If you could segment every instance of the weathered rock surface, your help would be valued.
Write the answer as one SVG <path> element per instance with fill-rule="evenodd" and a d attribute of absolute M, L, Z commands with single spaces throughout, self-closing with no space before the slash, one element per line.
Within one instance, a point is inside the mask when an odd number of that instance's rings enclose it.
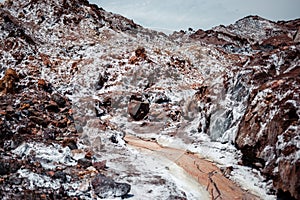
<path fill-rule="evenodd" d="M 180 36 L 174 34 L 170 37 L 180 37 L 185 38 L 185 34 L 192 39 L 208 44 L 212 44 L 224 51 L 226 56 L 233 61 L 239 68 L 231 67 L 232 74 L 227 72 L 223 73 L 223 89 L 216 86 L 209 87 L 204 90 L 200 89 L 197 95 L 203 107 L 201 111 L 202 120 L 199 124 L 198 131 L 209 134 L 212 139 L 224 142 L 230 140 L 242 151 L 244 164 L 258 169 L 274 182 L 275 188 L 285 193 L 290 193 L 294 198 L 299 199 L 299 174 L 299 131 L 299 81 L 299 43 L 296 39 L 299 27 L 299 19 L 286 22 L 280 22 L 276 23 L 257 16 L 249 16 L 229 26 L 219 26 L 207 31 L 199 30 L 191 34 L 185 33 Z M 235 108 L 222 105 L 230 103 L 236 106 Z M 215 91 L 220 91 L 217 95 Z"/>
<path fill-rule="evenodd" d="M 4 76 L 0 81 L 0 91 L 5 94 L 8 93 L 13 93 L 15 91 L 16 87 L 16 82 L 19 81 L 19 78 L 15 70 L 14 70 L 10 68 L 8 69 L 7 69 Z"/>
<path fill-rule="evenodd" d="M 300 69 L 296 67 L 287 72 L 283 71 L 272 75 L 271 70 L 267 72 L 268 76 L 258 78 L 254 81 L 262 83 L 257 88 L 251 92 L 248 107 L 241 121 L 236 141 L 238 148 L 242 150 L 243 156 L 244 164 L 250 165 L 261 168 L 262 172 L 272 178 L 275 186 L 285 192 L 289 191 L 295 198 L 299 198 L 299 192 L 300 183 L 298 178 L 300 173 L 299 166 L 299 159 L 297 155 L 299 150 L 298 145 L 300 141 L 299 135 L 300 115 L 299 104 L 300 100 L 298 95 L 300 82 L 299 75 Z M 286 57 L 282 59 L 292 64 L 295 60 L 299 60 L 299 55 L 290 60 L 288 57 L 292 56 L 293 52 L 285 52 Z M 273 78 L 268 77 L 273 76 Z"/>
<path fill-rule="evenodd" d="M 125 183 L 118 183 L 107 177 L 101 174 L 98 174 L 91 182 L 96 194 L 100 197 L 102 198 L 117 197 L 123 197 L 129 193 L 131 188 L 129 184 Z"/>
<path fill-rule="evenodd" d="M 131 134 L 145 139 L 158 141 L 167 146 L 192 149 L 219 163 L 227 176 L 261 198 L 299 198 L 300 105 L 299 88 L 300 45 L 299 40 L 300 20 L 273 22 L 257 16 L 248 16 L 229 26 L 218 26 L 210 30 L 184 31 L 176 32 L 170 36 L 144 28 L 121 16 L 106 11 L 85 1 L 56 0 L 22 1 L 5 1 L 0 7 L 0 156 L 0 198 L 5 199 L 68 199 L 72 198 L 87 199 L 126 196 L 131 190 L 132 198 L 175 199 L 198 199 L 208 194 L 188 189 L 170 174 L 169 166 L 143 164 L 142 159 L 152 162 L 157 157 L 149 155 L 141 158 L 125 144 L 124 135 Z M 198 167 L 195 163 L 185 166 L 181 161 L 182 168 L 187 169 Z M 215 188 L 211 193 L 214 197 L 219 193 Z M 245 181 L 250 177 L 258 182 Z M 242 189 L 241 196 L 249 196 Z M 239 163 L 250 167 L 246 168 L 237 164 L 240 157 Z M 212 177 L 204 172 L 205 179 Z M 136 163 L 135 158 L 141 162 Z"/>
<path fill-rule="evenodd" d="M 150 108 L 149 102 L 143 101 L 143 98 L 136 95 L 132 95 L 129 102 L 128 107 L 128 112 L 133 119 L 136 120 L 141 120 L 145 118 L 149 112 Z"/>

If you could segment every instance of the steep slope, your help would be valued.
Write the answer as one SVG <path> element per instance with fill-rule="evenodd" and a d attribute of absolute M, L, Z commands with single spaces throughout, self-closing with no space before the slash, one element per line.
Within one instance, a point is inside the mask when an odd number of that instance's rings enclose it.
<path fill-rule="evenodd" d="M 299 20 L 277 23 L 255 16 L 249 16 L 227 27 L 221 26 L 208 31 L 200 30 L 194 33 L 179 32 L 170 36 L 144 28 L 121 16 L 107 12 L 85 1 L 55 0 L 38 0 L 26 2 L 20 0 L 3 2 L 0 9 L 1 43 L 0 52 L 1 62 L 0 149 L 1 156 L 0 167 L 1 196 L 5 199 L 69 198 L 74 197 L 85 199 L 107 198 L 158 199 L 189 199 L 226 198 L 265 199 L 274 199 L 276 195 L 291 195 L 295 198 L 299 198 L 299 41 Z M 220 169 L 210 162 L 190 161 L 182 159 L 196 159 L 191 155 L 198 154 L 209 160 L 213 160 Z M 160 150 L 143 147 L 145 139 L 159 145 Z M 209 185 L 199 185 L 193 178 L 207 179 Z M 232 181 L 236 182 L 239 193 L 230 192 Z M 186 169 L 195 167 L 200 172 L 195 175 Z M 169 148 L 181 154 L 168 153 Z M 139 138 L 138 142 L 127 136 Z"/>
<path fill-rule="evenodd" d="M 231 134 L 238 149 L 242 151 L 244 164 L 257 168 L 274 181 L 276 188 L 285 192 L 289 191 L 295 198 L 299 198 L 299 169 L 299 94 L 299 43 L 298 39 L 300 19 L 292 21 L 276 23 L 256 16 L 249 16 L 227 27 L 221 26 L 207 32 L 197 31 L 188 37 L 210 44 L 214 44 L 236 61 L 237 69 L 232 68 L 235 73 L 235 77 L 229 77 L 224 82 L 224 99 L 217 102 L 227 106 L 204 114 L 209 118 L 205 121 L 211 126 L 206 132 L 213 134 L 213 138 L 222 141 L 227 141 L 226 137 Z M 206 90 L 206 96 L 212 96 Z"/>

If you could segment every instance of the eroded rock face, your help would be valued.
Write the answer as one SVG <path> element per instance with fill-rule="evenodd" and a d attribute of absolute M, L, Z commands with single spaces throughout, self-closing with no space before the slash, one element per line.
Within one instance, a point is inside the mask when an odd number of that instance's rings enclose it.
<path fill-rule="evenodd" d="M 299 19 L 286 22 L 273 22 L 257 16 L 246 17 L 229 26 L 219 26 L 207 31 L 199 30 L 193 33 L 181 31 L 169 36 L 146 29 L 123 17 L 106 11 L 85 1 L 55 0 L 24 1 L 18 0 L 2 3 L 0 9 L 0 58 L 1 62 L 0 77 L 0 193 L 7 199 L 40 199 L 53 198 L 60 199 L 77 198 L 90 199 L 95 194 L 101 198 L 126 196 L 135 184 L 148 184 L 152 189 L 145 192 L 159 199 L 189 198 L 189 190 L 181 191 L 177 185 L 161 174 L 144 173 L 144 165 L 138 170 L 132 156 L 123 139 L 126 131 L 142 135 L 151 135 L 151 139 L 176 138 L 194 146 L 205 146 L 206 142 L 227 143 L 234 151 L 241 150 L 243 164 L 260 170 L 268 180 L 273 180 L 275 188 L 295 198 L 299 198 L 299 106 L 299 52 Z M 121 173 L 125 180 L 134 184 L 119 183 L 101 174 L 108 169 L 105 173 Z M 126 167 L 121 169 L 109 167 L 121 161 Z M 237 165 L 229 168 L 228 176 L 237 169 Z M 104 156 L 106 161 L 99 160 L 99 155 Z M 128 121 L 128 114 L 133 119 Z"/>
<path fill-rule="evenodd" d="M 299 199 L 299 179 L 294 177 L 299 177 L 299 149 L 298 145 L 300 141 L 299 128 L 300 123 L 299 96 L 299 86 L 300 82 L 299 75 L 299 47 L 293 46 L 291 48 L 289 43 L 273 43 L 275 49 L 269 53 L 263 53 L 262 56 L 253 56 L 249 64 L 251 66 L 261 66 L 265 71 L 254 71 L 253 76 L 252 83 L 255 87 L 250 94 L 246 111 L 240 122 L 236 140 L 236 145 L 243 153 L 243 160 L 244 164 L 260 169 L 263 173 L 274 181 L 274 185 L 278 190 L 290 193 L 294 198 Z M 277 63 L 276 59 L 281 59 L 283 63 Z M 274 37 L 273 37 L 264 41 L 273 41 Z"/>
<path fill-rule="evenodd" d="M 243 164 L 259 169 L 268 177 L 274 181 L 274 186 L 280 191 L 290 193 L 294 198 L 299 199 L 299 179 L 294 177 L 299 177 L 299 136 L 299 86 L 300 82 L 299 75 L 299 45 L 297 41 L 299 25 L 299 20 L 275 23 L 256 16 L 249 16 L 229 26 L 220 26 L 208 31 L 199 30 L 189 36 L 194 40 L 199 40 L 205 43 L 213 44 L 224 50 L 226 56 L 237 64 L 240 68 L 231 68 L 233 74 L 227 73 L 224 77 L 224 89 L 219 89 L 215 86 L 207 88 L 206 93 L 200 90 L 198 96 L 203 107 L 201 114 L 204 119 L 200 122 L 198 131 L 205 132 L 210 135 L 211 139 L 222 141 L 228 141 L 228 135 L 236 128 L 236 136 L 233 141 L 237 147 L 243 151 Z M 226 104 L 226 102 L 238 106 L 242 109 L 224 107 L 220 104 Z M 218 98 L 217 96 L 213 90 L 219 91 Z M 211 99 L 213 103 L 207 103 L 207 99 Z M 236 118 L 238 113 L 240 117 Z"/>
<path fill-rule="evenodd" d="M 250 96 L 250 103 L 244 117 L 240 123 L 238 135 L 236 139 L 236 143 L 243 153 L 244 164 L 254 166 L 261 168 L 262 172 L 271 177 L 274 181 L 274 185 L 279 189 L 290 192 L 295 198 L 299 198 L 299 192 L 300 183 L 298 178 L 300 173 L 299 166 L 299 159 L 297 155 L 299 151 L 298 145 L 300 141 L 299 134 L 300 116 L 299 103 L 300 101 L 298 93 L 300 92 L 299 87 L 300 82 L 299 75 L 299 69 L 295 69 L 288 74 L 278 77 L 278 79 L 268 81 L 252 92 Z"/>

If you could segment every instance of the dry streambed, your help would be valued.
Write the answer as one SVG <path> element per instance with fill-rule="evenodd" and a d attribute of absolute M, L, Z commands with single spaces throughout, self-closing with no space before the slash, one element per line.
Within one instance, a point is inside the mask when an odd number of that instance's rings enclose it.
<path fill-rule="evenodd" d="M 227 173 L 228 169 L 222 172 L 215 164 L 205 159 L 199 155 L 185 150 L 167 147 L 162 146 L 158 144 L 154 141 L 144 139 L 136 137 L 132 135 L 126 135 L 124 139 L 131 146 L 142 151 L 150 151 L 154 154 L 158 155 L 160 159 L 164 159 L 173 163 L 180 167 L 197 181 L 200 185 L 204 186 L 210 195 L 211 199 L 247 199 L 251 200 L 260 198 L 244 190 L 235 183 L 229 179 L 225 177 L 224 173 Z"/>

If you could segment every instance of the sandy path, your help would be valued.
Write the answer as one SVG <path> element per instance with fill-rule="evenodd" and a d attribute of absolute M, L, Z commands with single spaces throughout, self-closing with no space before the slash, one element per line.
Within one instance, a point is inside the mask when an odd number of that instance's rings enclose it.
<path fill-rule="evenodd" d="M 161 146 L 154 141 L 144 140 L 131 135 L 126 135 L 124 138 L 128 145 L 140 149 L 145 149 L 149 150 L 158 155 L 173 162 L 184 169 L 184 170 L 198 181 L 201 185 L 205 186 L 210 195 L 212 200 L 222 199 L 226 200 L 230 199 L 245 200 L 255 200 L 260 198 L 244 190 L 238 186 L 233 182 L 224 176 L 220 169 L 213 163 L 202 158 L 199 155 L 179 149 Z"/>

